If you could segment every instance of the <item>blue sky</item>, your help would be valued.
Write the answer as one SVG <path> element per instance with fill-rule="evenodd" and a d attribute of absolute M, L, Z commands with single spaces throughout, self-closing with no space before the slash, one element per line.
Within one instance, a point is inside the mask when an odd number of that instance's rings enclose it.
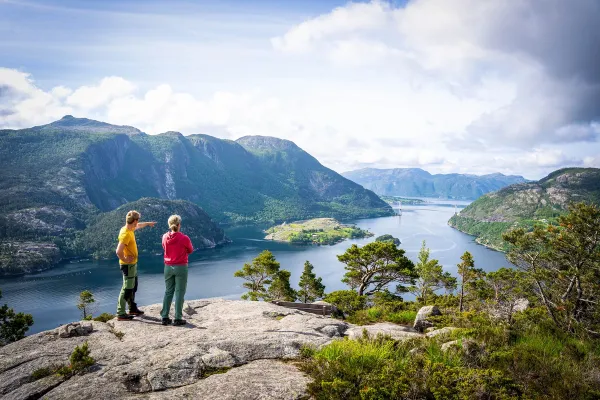
<path fill-rule="evenodd" d="M 600 166 L 600 75 L 595 57 L 600 36 L 600 1 L 582 0 L 570 5 L 561 0 L 546 0 L 543 8 L 534 0 L 508 2 L 501 0 L 434 0 L 341 2 L 337 1 L 168 1 L 40 1 L 0 0 L 0 128 L 19 128 L 46 123 L 68 114 L 135 126 L 151 134 L 168 130 L 208 134 L 233 139 L 250 133 L 291 139 L 326 165 L 340 172 L 361 167 L 421 167 L 432 172 L 513 173 L 536 179 L 562 166 Z"/>

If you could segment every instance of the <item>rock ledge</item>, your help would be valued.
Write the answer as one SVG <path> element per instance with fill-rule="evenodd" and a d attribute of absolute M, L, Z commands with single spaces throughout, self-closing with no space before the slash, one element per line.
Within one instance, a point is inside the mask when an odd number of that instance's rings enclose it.
<path fill-rule="evenodd" d="M 143 307 L 146 314 L 132 321 L 84 322 L 78 325 L 68 324 L 55 330 L 38 333 L 22 340 L 0 348 L 0 399 L 42 398 L 47 399 L 82 398 L 104 399 L 125 398 L 168 399 L 175 398 L 231 399 L 298 399 L 306 396 L 305 390 L 308 379 L 292 364 L 283 361 L 297 358 L 302 345 L 322 346 L 343 335 L 350 328 L 346 322 L 281 307 L 270 303 L 212 299 L 187 302 L 184 315 L 188 322 L 184 327 L 161 326 L 160 304 Z M 66 365 L 73 349 L 84 342 L 88 342 L 95 364 L 88 373 L 65 379 L 53 375 L 36 381 L 31 377 L 34 370 L 55 365 Z"/>

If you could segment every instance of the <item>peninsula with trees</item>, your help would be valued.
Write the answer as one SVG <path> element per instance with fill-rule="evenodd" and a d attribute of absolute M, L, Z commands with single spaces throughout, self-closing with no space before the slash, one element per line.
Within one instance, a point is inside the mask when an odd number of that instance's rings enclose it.
<path fill-rule="evenodd" d="M 579 202 L 600 205 L 600 168 L 566 168 L 555 171 L 539 181 L 511 185 L 496 192 L 489 193 L 476 200 L 451 218 L 448 223 L 452 227 L 462 232 L 475 236 L 478 243 L 497 250 L 508 251 L 508 243 L 502 239 L 502 235 L 511 229 L 522 228 L 526 231 L 531 231 L 536 226 L 557 226 L 559 217 L 566 214 L 570 203 Z"/>
<path fill-rule="evenodd" d="M 317 218 L 315 219 L 286 223 L 272 227 L 266 230 L 267 235 L 264 239 L 291 243 L 294 244 L 305 244 L 332 245 L 347 239 L 364 238 L 374 236 L 371 232 L 364 230 L 353 225 L 343 224 L 332 218 Z"/>

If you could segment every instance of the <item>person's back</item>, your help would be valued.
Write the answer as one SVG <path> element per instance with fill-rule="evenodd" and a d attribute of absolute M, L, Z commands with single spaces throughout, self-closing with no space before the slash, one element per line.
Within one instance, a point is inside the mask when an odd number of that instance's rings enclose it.
<path fill-rule="evenodd" d="M 162 240 L 162 244 L 164 251 L 164 263 L 167 265 L 182 265 L 188 263 L 188 255 L 193 251 L 193 247 L 191 241 L 188 236 L 178 231 L 171 231 L 164 234 Z"/>
<path fill-rule="evenodd" d="M 164 251 L 164 261 L 165 293 L 161 315 L 163 325 L 167 325 L 172 322 L 169 317 L 169 313 L 174 294 L 175 296 L 175 319 L 172 325 L 185 325 L 185 321 L 182 317 L 182 313 L 184 297 L 187 285 L 188 265 L 188 254 L 193 253 L 193 247 L 190 238 L 186 235 L 180 232 L 181 224 L 181 217 L 177 215 L 172 215 L 168 221 L 170 231 L 164 234 L 162 239 L 162 243 Z"/>

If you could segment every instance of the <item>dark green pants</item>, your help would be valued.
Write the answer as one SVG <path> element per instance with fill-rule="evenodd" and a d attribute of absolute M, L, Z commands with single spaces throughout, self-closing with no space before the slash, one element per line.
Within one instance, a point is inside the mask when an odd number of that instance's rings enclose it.
<path fill-rule="evenodd" d="M 161 314 L 162 318 L 168 318 L 173 297 L 175 294 L 175 319 L 182 319 L 182 311 L 187 284 L 188 270 L 188 265 L 166 265 L 165 263 L 164 270 L 165 285 L 166 287 Z"/>
<path fill-rule="evenodd" d="M 126 302 L 129 307 L 129 311 L 136 310 L 137 306 L 135 302 L 135 294 L 137 291 L 138 285 L 137 268 L 137 264 L 128 264 L 119 266 L 123 275 L 123 283 L 118 300 L 117 314 L 122 315 L 126 314 Z"/>

